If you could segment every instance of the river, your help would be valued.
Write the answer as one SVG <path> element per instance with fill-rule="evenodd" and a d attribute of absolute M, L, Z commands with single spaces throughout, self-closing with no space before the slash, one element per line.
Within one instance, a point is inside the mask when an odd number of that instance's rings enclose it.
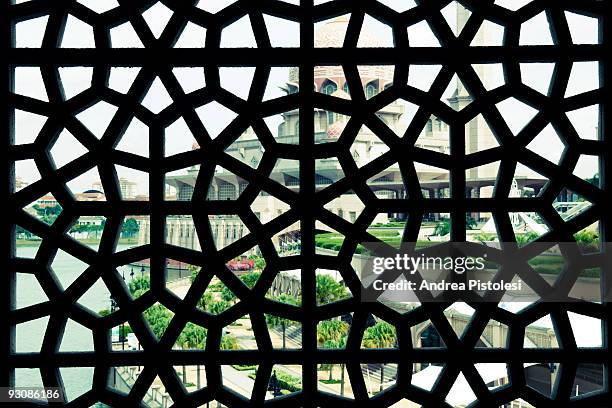
<path fill-rule="evenodd" d="M 18 325 L 16 329 L 16 352 L 39 352 L 48 320 L 46 317 Z M 70 367 L 59 369 L 65 386 L 67 400 L 72 400 L 90 389 L 93 377 L 93 368 Z M 16 307 L 20 308 L 46 301 L 47 298 L 33 274 L 17 274 Z M 91 331 L 69 319 L 59 351 L 93 351 L 93 337 Z M 62 285 L 66 287 L 83 272 L 88 265 L 59 250 L 52 264 L 53 269 Z M 110 293 L 102 281 L 98 280 L 79 300 L 80 304 L 96 312 L 110 307 Z M 42 387 L 42 380 L 38 369 L 16 369 L 15 378 L 15 385 L 23 387 Z M 21 257 L 30 258 L 34 257 L 38 248 L 34 246 L 18 246 L 17 255 Z M 126 281 L 130 279 L 131 266 L 123 267 L 118 272 L 125 272 Z M 119 245 L 117 251 L 127 249 L 133 245 Z M 138 267 L 134 269 L 138 277 Z"/>

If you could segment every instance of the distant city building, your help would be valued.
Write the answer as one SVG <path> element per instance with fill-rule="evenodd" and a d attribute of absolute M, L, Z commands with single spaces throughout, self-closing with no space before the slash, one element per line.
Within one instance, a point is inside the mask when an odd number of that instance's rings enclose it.
<path fill-rule="evenodd" d="M 104 201 L 105 199 L 105 195 L 102 191 L 98 190 L 90 189 L 91 190 L 87 190 L 82 193 L 78 193 L 74 194 L 76 200 L 79 201 Z"/>
<path fill-rule="evenodd" d="M 70 234 L 73 238 L 78 239 L 99 238 L 105 221 L 105 217 L 101 216 L 80 216 L 72 227 Z"/>
<path fill-rule="evenodd" d="M 123 200 L 134 200 L 137 196 L 137 183 L 129 180 L 124 177 L 119 177 L 119 184 L 121 196 Z M 92 185 L 92 189 L 95 190 L 104 191 L 101 181 L 97 181 Z"/>
<path fill-rule="evenodd" d="M 29 183 L 24 181 L 21 177 L 16 177 L 15 182 L 15 191 L 18 191 L 24 188 L 29 185 Z"/>
<path fill-rule="evenodd" d="M 88 226 L 102 226 L 104 222 L 105 218 L 102 216 L 80 216 L 77 221 L 75 225 Z"/>
<path fill-rule="evenodd" d="M 149 196 L 145 194 L 139 194 L 130 199 L 132 201 L 149 201 Z"/>
<path fill-rule="evenodd" d="M 54 196 L 49 194 L 41 197 L 37 200 L 36 199 L 35 205 L 36 205 L 41 208 L 45 208 L 58 206 L 59 204 L 57 200 L 56 200 Z"/>

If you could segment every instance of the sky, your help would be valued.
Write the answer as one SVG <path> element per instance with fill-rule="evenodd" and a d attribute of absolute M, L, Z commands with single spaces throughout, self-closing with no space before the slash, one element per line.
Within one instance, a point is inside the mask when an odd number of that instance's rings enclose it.
<path fill-rule="evenodd" d="M 567 97 L 598 88 L 597 62 L 581 62 L 573 65 L 566 93 Z M 273 47 L 299 47 L 299 24 L 264 15 Z M 19 67 L 15 73 L 15 92 L 44 101 L 48 101 L 39 68 Z M 512 97 L 496 105 L 515 135 L 534 116 L 537 111 Z M 77 118 L 98 137 L 102 135 L 116 110 L 115 106 L 102 102 L 78 114 Z M 256 47 L 249 20 L 246 16 L 222 30 L 221 47 Z M 210 135 L 217 135 L 237 114 L 214 102 L 196 109 Z M 244 99 L 251 84 L 254 68 L 225 68 L 220 69 L 221 86 Z M 59 69 L 66 97 L 74 96 L 91 86 L 92 67 L 66 67 Z M 15 130 L 16 144 L 31 143 L 46 121 L 45 117 L 22 111 L 15 111 Z M 65 129 L 50 151 L 59 168 L 80 156 L 87 150 Z M 147 127 L 135 118 L 118 144 L 118 149 L 146 156 L 148 147 Z M 521 64 L 521 73 L 524 83 L 542 94 L 547 93 L 554 64 Z M 544 15 L 540 14 L 523 24 L 520 43 L 524 45 L 544 45 L 553 44 Z M 577 43 L 597 43 L 597 20 L 571 13 L 566 13 L 573 41 Z M 596 105 L 567 113 L 580 138 L 595 139 L 599 107 Z M 528 147 L 556 164 L 564 147 L 550 124 Z M 169 156 L 190 149 L 194 140 L 182 118 L 166 129 L 166 151 Z M 16 47 L 37 47 L 41 42 L 47 16 L 19 23 L 16 28 Z M 90 26 L 71 16 L 68 21 L 62 47 L 93 47 L 93 32 Z M 179 67 L 173 72 L 187 93 L 205 86 L 206 80 L 203 69 Z M 155 36 L 160 35 L 173 12 L 159 2 L 142 14 Z M 161 81 L 155 80 L 142 104 L 156 114 L 172 102 Z M 428 25 L 423 22 L 407 28 L 412 46 L 440 46 Z M 111 69 L 109 87 L 126 94 L 139 68 L 115 68 Z M 367 15 L 362 28 L 377 38 L 383 47 L 393 47 L 393 40 L 390 27 Z M 439 68 L 435 66 L 412 67 L 408 81 L 410 85 L 427 91 Z M 111 38 L 115 47 L 133 47 L 142 46 L 128 23 L 111 30 Z M 179 39 L 176 47 L 204 47 L 205 28 L 189 24 Z M 286 84 L 289 68 L 274 67 L 271 72 L 265 99 L 270 99 L 285 94 L 278 88 Z M 489 90 L 503 84 L 503 72 L 500 64 L 491 64 L 484 70 L 477 69 Z M 138 182 L 137 194 L 147 194 L 147 174 L 117 165 L 118 176 Z M 16 162 L 16 173 L 21 180 L 30 183 L 40 178 L 32 160 Z M 95 169 L 71 181 L 68 185 L 73 192 L 80 192 L 90 188 L 99 177 Z M 582 178 L 591 177 L 597 170 L 597 158 L 593 156 L 582 156 L 574 173 Z M 487 21 L 483 27 L 487 32 L 485 45 L 500 45 L 504 28 Z M 79 0 L 96 11 L 105 11 L 116 6 L 116 1 Z M 220 0 L 215 2 L 201 1 L 197 6 L 215 13 L 234 1 Z M 457 32 L 456 4 L 452 3 L 442 11 L 450 27 Z M 386 5 L 400 11 L 414 6 L 413 2 L 402 0 L 379 0 Z M 529 1 L 525 0 L 497 0 L 496 4 L 512 9 Z M 283 118 L 277 115 L 265 120 L 274 135 Z M 456 78 L 453 78 L 442 99 L 449 98 L 456 88 Z M 407 113 L 401 120 L 405 127 L 412 117 Z M 315 24 L 315 30 L 320 29 L 327 21 Z M 413 111 L 406 102 L 407 112 Z M 297 5 L 299 1 L 286 0 Z"/>

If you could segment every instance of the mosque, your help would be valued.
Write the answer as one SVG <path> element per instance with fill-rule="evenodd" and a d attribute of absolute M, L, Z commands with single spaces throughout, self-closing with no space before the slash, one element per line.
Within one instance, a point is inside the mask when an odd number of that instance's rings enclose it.
<path fill-rule="evenodd" d="M 314 69 L 314 90 L 338 98 L 350 99 L 350 91 L 341 66 L 319 66 Z M 446 170 L 416 162 L 415 169 L 425 198 L 449 198 L 449 174 Z M 315 143 L 328 143 L 339 139 L 350 117 L 322 109 L 314 109 Z M 224 168 L 217 167 L 208 194 L 208 200 L 236 200 L 249 183 Z M 351 147 L 351 154 L 359 168 L 387 152 L 388 147 L 364 125 L 358 133 Z M 380 198 L 408 198 L 398 164 L 395 164 L 369 180 L 368 187 Z M 432 115 L 416 142 L 416 147 L 449 154 L 449 126 L 439 118 Z M 174 216 L 167 219 L 167 243 L 197 250 L 201 248 L 190 216 Z M 218 248 L 222 248 L 245 235 L 248 231 L 238 216 L 210 216 L 211 229 Z M 358 68 L 366 98 L 371 98 L 393 84 L 394 66 L 367 66 Z M 497 172 L 496 166 L 486 165 L 466 171 L 466 196 L 471 197 L 487 197 L 491 195 Z M 263 147 L 250 128 L 225 151 L 255 169 L 263 157 Z M 471 153 L 497 146 L 495 138 L 481 115 L 466 124 L 466 153 Z M 348 18 L 339 17 L 326 23 L 315 32 L 315 47 L 340 47 L 348 25 Z M 407 129 L 407 102 L 398 99 L 377 112 L 377 116 L 396 134 L 401 135 Z M 290 206 L 262 191 L 250 207 L 263 224 L 286 211 Z M 166 177 L 167 188 L 175 194 L 177 200 L 191 200 L 199 168 L 194 166 L 181 175 Z M 282 122 L 272 132 L 278 143 L 297 144 L 299 140 L 299 111 L 295 109 L 282 114 Z M 364 205 L 355 194 L 344 194 L 327 204 L 325 208 L 350 222 L 355 221 Z M 320 190 L 345 176 L 337 158 L 316 160 L 315 169 L 316 189 Z M 299 163 L 295 160 L 278 159 L 270 177 L 293 191 L 299 189 Z M 546 181 L 534 174 L 517 174 L 515 178 L 518 188 L 537 193 Z M 472 98 L 459 81 L 454 92 L 445 102 L 453 109 L 460 110 L 471 102 Z M 278 235 L 275 245 L 299 240 L 299 226 L 292 226 Z M 283 91 L 289 94 L 298 92 L 300 86 L 298 73 L 296 69 L 290 71 Z M 383 45 L 380 39 L 373 33 L 362 31 L 360 39 L 368 47 L 379 47 Z M 393 221 L 402 221 L 403 214 L 379 214 L 374 222 L 383 224 Z M 141 225 L 140 244 L 147 243 L 149 226 Z M 486 214 L 480 214 L 482 223 L 488 218 Z M 435 220 L 440 214 L 428 214 Z M 323 230 L 324 225 L 316 225 Z"/>

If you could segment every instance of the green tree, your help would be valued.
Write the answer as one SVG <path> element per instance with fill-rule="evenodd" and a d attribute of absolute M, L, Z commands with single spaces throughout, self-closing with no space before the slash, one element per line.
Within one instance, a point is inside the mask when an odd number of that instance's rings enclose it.
<path fill-rule="evenodd" d="M 162 337 L 172 318 L 173 313 L 161 304 L 156 304 L 144 311 L 144 316 L 153 332 L 158 339 Z"/>
<path fill-rule="evenodd" d="M 138 234 L 140 228 L 138 222 L 133 218 L 130 218 L 126 219 L 122 226 L 122 230 L 121 231 L 123 236 L 126 237 L 133 237 Z"/>
<path fill-rule="evenodd" d="M 317 340 L 318 344 L 323 346 L 329 341 L 337 343 L 345 336 L 348 334 L 349 324 L 341 320 L 326 320 L 320 322 L 317 326 Z"/>
<path fill-rule="evenodd" d="M 241 281 L 250 289 L 252 289 L 255 285 L 259 278 L 260 278 L 261 274 L 260 272 L 250 272 L 252 273 L 245 274 L 240 277 Z"/>
<path fill-rule="evenodd" d="M 438 236 L 444 236 L 450 233 L 450 221 L 448 220 L 442 220 L 437 223 L 435 227 L 433 235 Z"/>
<path fill-rule="evenodd" d="M 40 207 L 39 205 L 34 205 L 33 207 L 36 211 L 39 218 L 44 222 L 48 224 L 52 224 L 62 212 L 62 208 L 60 205 Z"/>
<path fill-rule="evenodd" d="M 587 178 L 584 180 L 598 187 L 600 186 L 600 178 L 599 173 L 595 173 L 591 178 Z"/>
<path fill-rule="evenodd" d="M 391 348 L 395 346 L 397 339 L 396 328 L 392 325 L 383 321 L 379 321 L 374 325 L 366 329 L 362 341 L 362 347 L 369 348 Z"/>
<path fill-rule="evenodd" d="M 465 216 L 466 222 L 466 229 L 475 229 L 477 224 L 475 219 L 470 216 L 466 214 L 466 218 Z"/>
<path fill-rule="evenodd" d="M 374 325 L 366 329 L 362 341 L 362 347 L 369 348 L 390 348 L 394 347 L 397 341 L 397 336 L 395 327 L 387 322 L 379 321 Z M 384 373 L 385 363 L 381 364 L 380 381 L 380 389 L 382 392 L 384 380 Z"/>
<path fill-rule="evenodd" d="M 211 314 L 219 314 L 223 312 L 231 307 L 230 303 L 224 300 L 215 299 L 214 294 L 206 290 L 197 303 L 197 307 L 202 310 Z"/>
<path fill-rule="evenodd" d="M 251 254 L 248 258 L 254 261 L 254 265 L 255 269 L 260 271 L 264 269 L 266 265 L 266 263 L 265 259 L 261 256 L 256 254 Z"/>
<path fill-rule="evenodd" d="M 345 286 L 337 282 L 331 277 L 327 275 L 316 275 L 316 298 L 318 306 L 338 301 L 350 297 L 350 294 Z"/>
<path fill-rule="evenodd" d="M 581 250 L 588 253 L 597 252 L 599 248 L 599 235 L 596 231 L 588 230 L 583 230 L 574 234 L 574 238 L 578 245 Z"/>
<path fill-rule="evenodd" d="M 253 288 L 261 275 L 261 272 L 253 272 L 242 275 L 239 279 L 250 289 Z M 226 286 L 220 281 L 221 291 L 221 297 L 224 301 L 229 302 L 234 302 L 236 299 L 236 295 Z"/>
<path fill-rule="evenodd" d="M 202 310 L 206 311 L 208 306 L 212 304 L 213 302 L 213 296 L 210 292 L 205 292 L 199 300 L 197 304 L 197 307 Z"/>
<path fill-rule="evenodd" d="M 148 276 L 139 276 L 135 277 L 131 280 L 130 281 L 128 285 L 130 293 L 135 297 L 136 292 L 141 291 L 145 291 L 149 289 L 150 289 L 150 280 Z"/>
<path fill-rule="evenodd" d="M 31 232 L 18 225 L 16 225 L 15 229 L 15 233 L 19 238 L 22 234 L 26 239 L 30 239 L 33 235 Z"/>
<path fill-rule="evenodd" d="M 227 287 L 227 286 L 223 285 L 222 286 L 220 293 L 222 300 L 229 303 L 229 302 L 233 302 L 236 298 L 235 294 Z"/>
<path fill-rule="evenodd" d="M 221 338 L 220 349 L 223 350 L 235 350 L 239 349 L 238 341 L 236 337 L 234 335 L 228 334 L 224 334 Z"/>
<path fill-rule="evenodd" d="M 222 313 L 231 307 L 230 303 L 224 300 L 219 300 L 221 301 L 208 302 L 205 309 L 208 312 L 215 315 Z"/>
<path fill-rule="evenodd" d="M 338 341 L 331 340 L 327 340 L 324 345 L 324 348 L 341 349 L 346 348 L 346 344 L 348 336 L 344 335 L 346 336 L 341 337 Z M 341 375 L 340 380 L 340 395 L 343 396 L 344 394 L 344 386 L 345 380 L 344 378 L 345 364 L 340 364 L 340 371 Z M 322 367 L 329 370 L 329 374 L 328 381 L 333 381 L 333 372 L 334 364 L 326 364 Z"/>
<path fill-rule="evenodd" d="M 188 268 L 191 274 L 191 282 L 193 282 L 198 274 L 200 273 L 201 269 L 202 268 L 194 265 L 189 265 Z"/>
<path fill-rule="evenodd" d="M 199 349 L 203 350 L 205 347 L 207 335 L 207 329 L 193 323 L 188 322 L 179 336 L 177 341 L 182 348 L 187 349 Z M 201 387 L 201 382 L 200 365 L 197 365 L 197 386 L 199 390 Z M 183 383 L 186 383 L 186 367 L 183 365 Z"/>
<path fill-rule="evenodd" d="M 317 326 L 317 341 L 320 348 L 342 348 L 346 346 L 346 339 L 348 335 L 349 325 L 345 322 L 341 320 L 326 320 L 321 322 Z M 329 369 L 329 381 L 333 381 L 333 372 L 334 364 L 325 365 L 325 367 Z"/>
<path fill-rule="evenodd" d="M 184 348 L 189 349 L 204 349 L 205 347 L 207 336 L 207 329 L 200 326 L 189 321 L 179 336 L 178 341 L 179 345 Z"/>
<path fill-rule="evenodd" d="M 77 224 L 79 223 L 75 224 L 70 228 L 70 232 L 73 233 L 89 232 L 89 225 L 85 224 Z"/>
<path fill-rule="evenodd" d="M 135 299 L 139 298 L 140 297 L 146 293 L 148 289 L 137 289 L 132 293 L 132 297 Z"/>
<path fill-rule="evenodd" d="M 274 327 L 282 327 L 282 345 L 283 349 L 286 348 L 286 328 L 295 324 L 296 322 L 292 320 L 279 316 L 273 315 L 266 315 L 265 317 L 267 325 Z M 284 293 L 274 299 L 279 302 L 293 305 L 297 305 L 298 303 L 297 299 Z"/>
<path fill-rule="evenodd" d="M 100 237 L 99 236 L 100 232 L 104 230 L 106 220 L 104 219 L 103 219 L 100 225 L 91 225 L 91 229 L 94 233 L 96 239 Z"/>

